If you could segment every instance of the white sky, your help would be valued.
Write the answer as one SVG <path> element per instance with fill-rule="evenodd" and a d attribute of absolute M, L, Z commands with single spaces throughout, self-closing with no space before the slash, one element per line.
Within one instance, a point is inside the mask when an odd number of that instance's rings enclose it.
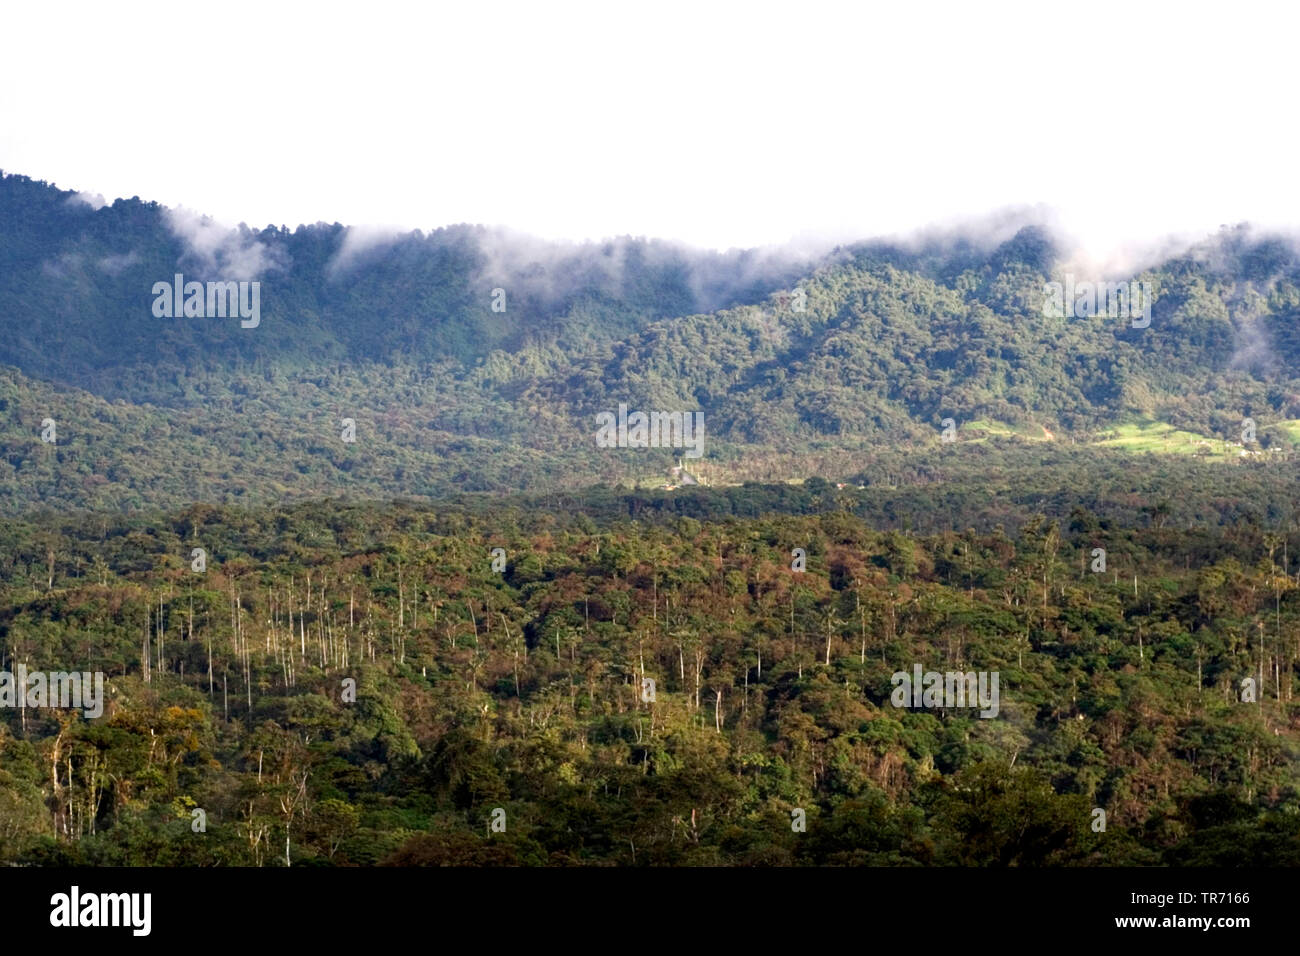
<path fill-rule="evenodd" d="M 978 216 L 1009 206 L 1046 205 L 1096 258 L 1172 233 L 1202 234 L 1245 219 L 1264 225 L 1297 226 L 1296 6 L 1288 3 L 886 3 L 549 2 L 365 3 L 73 4 L 43 1 L 6 7 L 0 44 L 0 168 L 115 198 L 134 195 L 257 226 L 319 221 L 429 228 L 456 222 L 499 224 L 553 239 L 649 234 L 718 248 L 814 238 L 862 238 Z"/>

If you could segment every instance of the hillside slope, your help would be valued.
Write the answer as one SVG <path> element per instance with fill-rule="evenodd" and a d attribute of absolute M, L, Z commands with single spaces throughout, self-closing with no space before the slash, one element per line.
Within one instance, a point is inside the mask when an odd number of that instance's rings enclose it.
<path fill-rule="evenodd" d="M 596 415 L 619 409 L 701 412 L 705 423 L 705 458 L 716 482 L 854 474 L 881 446 L 914 453 L 937 447 L 943 421 L 951 417 L 960 441 L 1048 435 L 1057 443 L 1095 442 L 1146 421 L 1203 438 L 1208 449 L 1239 441 L 1244 417 L 1255 421 L 1259 448 L 1291 447 L 1300 413 L 1300 262 L 1289 244 L 1235 229 L 1141 274 L 1157 295 L 1150 328 L 1133 328 L 1127 317 L 1046 318 L 1043 287 L 1065 268 L 1050 238 L 1032 227 L 996 246 L 957 241 L 906 249 L 877 242 L 838 249 L 815 261 L 757 251 L 707 255 L 644 239 L 563 247 L 469 226 L 384 237 L 334 225 L 226 231 L 192 214 L 131 199 L 97 209 L 53 186 L 12 175 L 0 178 L 0 383 L 5 404 L 0 423 L 0 506 L 11 512 L 38 505 L 122 508 L 181 505 L 193 501 L 272 501 L 323 494 L 440 496 L 459 490 L 510 492 L 605 482 L 662 482 L 680 449 L 597 449 Z M 260 322 L 245 329 L 237 318 L 155 318 L 152 287 L 180 272 L 187 281 L 260 281 Z M 45 419 L 57 423 L 58 445 L 40 441 Z M 355 422 L 356 443 L 343 442 L 344 419 Z"/>

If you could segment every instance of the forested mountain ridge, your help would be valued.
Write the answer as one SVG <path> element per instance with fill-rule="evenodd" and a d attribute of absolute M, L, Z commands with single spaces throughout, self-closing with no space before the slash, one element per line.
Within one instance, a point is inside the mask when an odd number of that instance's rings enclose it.
<path fill-rule="evenodd" d="M 594 445 L 595 415 L 619 407 L 703 412 L 707 460 L 717 481 L 856 475 L 883 446 L 916 455 L 936 446 L 942 420 L 952 418 L 963 441 L 1041 439 L 1089 443 L 1120 435 L 1114 428 L 1175 429 L 1184 449 L 1238 441 L 1244 417 L 1257 423 L 1259 447 L 1289 449 L 1300 436 L 1300 262 L 1288 242 L 1234 229 L 1136 276 L 1156 290 L 1151 326 L 1135 329 L 1126 317 L 1048 318 L 1042 288 L 1066 267 L 1048 235 L 1032 227 L 995 246 L 960 240 L 906 248 L 876 242 L 840 248 L 815 261 L 762 253 L 703 254 L 641 239 L 574 247 L 537 243 L 472 226 L 386 237 L 338 226 L 224 230 L 195 216 L 132 199 L 104 206 L 23 176 L 0 177 L 0 363 L 4 364 L 0 443 L 7 511 L 42 503 L 73 507 L 179 506 L 194 500 L 266 502 L 321 494 L 441 496 L 459 490 L 547 490 L 602 481 L 635 483 L 667 474 L 672 449 L 601 455 Z M 181 272 L 189 280 L 258 278 L 262 321 L 250 329 L 234 319 L 158 318 L 151 313 L 152 285 Z M 357 444 L 339 442 L 342 419 L 356 421 Z M 41 422 L 57 422 L 58 444 L 41 444 Z M 167 464 L 144 478 L 137 461 Z"/>
<path fill-rule="evenodd" d="M 343 362 L 455 363 L 469 368 L 494 350 L 579 351 L 628 333 L 659 317 L 681 315 L 742 299 L 755 300 L 799 274 L 796 264 L 744 251 L 729 255 L 696 253 L 663 242 L 627 239 L 585 246 L 546 244 L 481 227 L 453 226 L 430 233 L 375 233 L 332 225 L 227 230 L 185 209 L 174 210 L 133 198 L 95 209 L 96 201 L 15 174 L 0 177 L 0 295 L 7 325 L 0 360 L 40 377 L 84 387 L 109 397 L 169 403 L 185 397 L 175 381 L 189 373 L 328 367 Z M 159 320 L 150 313 L 152 283 L 171 280 L 177 271 L 192 281 L 261 279 L 264 326 L 242 330 L 238 322 Z M 492 312 L 492 289 L 504 285 L 508 294 L 506 313 Z M 144 381 L 114 378 L 125 369 Z"/>

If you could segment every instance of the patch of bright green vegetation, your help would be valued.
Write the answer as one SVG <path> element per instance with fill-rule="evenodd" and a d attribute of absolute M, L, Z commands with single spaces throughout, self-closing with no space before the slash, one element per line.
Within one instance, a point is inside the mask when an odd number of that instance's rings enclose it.
<path fill-rule="evenodd" d="M 1119 424 L 1104 432 L 1097 444 L 1136 453 L 1203 455 L 1224 455 L 1237 450 L 1226 441 L 1178 429 L 1170 424 L 1149 419 L 1140 419 L 1135 421 Z"/>

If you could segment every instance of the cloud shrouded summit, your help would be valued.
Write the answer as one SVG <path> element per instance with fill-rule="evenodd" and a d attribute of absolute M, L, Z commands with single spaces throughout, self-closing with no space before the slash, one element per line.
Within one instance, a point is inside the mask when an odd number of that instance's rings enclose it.
<path fill-rule="evenodd" d="M 175 36 L 208 36 L 214 24 L 197 8 L 86 9 L 72 23 L 39 3 L 12 10 L 9 32 L 23 38 L 0 62 L 0 165 L 108 197 L 148 196 L 174 208 L 199 209 L 221 221 L 294 225 L 320 220 L 428 231 L 453 222 L 481 223 L 554 240 L 584 241 L 632 233 L 719 251 L 807 241 L 824 246 L 954 224 L 994 209 L 1042 204 L 1098 267 L 1174 235 L 1184 242 L 1243 220 L 1274 229 L 1300 223 L 1300 195 L 1292 187 L 1296 129 L 1281 121 L 1275 91 L 1290 89 L 1296 9 L 1243 3 L 1228 18 L 1162 5 L 1103 1 L 1088 8 L 1012 3 L 910 7 L 813 2 L 798 10 L 762 5 L 668 3 L 657 17 L 566 0 L 543 9 L 515 3 L 413 9 L 378 7 L 363 17 L 314 16 L 308 24 L 290 10 L 234 1 L 225 11 L 230 23 L 256 23 L 206 68 L 189 70 L 183 83 L 158 83 L 154 66 L 119 54 L 162 21 Z M 218 148 L 186 150 L 181 163 L 160 122 L 213 129 L 216 116 L 239 134 Z M 78 71 L 50 69 L 55 62 L 76 62 Z M 1266 147 L 1242 148 L 1254 136 Z"/>

